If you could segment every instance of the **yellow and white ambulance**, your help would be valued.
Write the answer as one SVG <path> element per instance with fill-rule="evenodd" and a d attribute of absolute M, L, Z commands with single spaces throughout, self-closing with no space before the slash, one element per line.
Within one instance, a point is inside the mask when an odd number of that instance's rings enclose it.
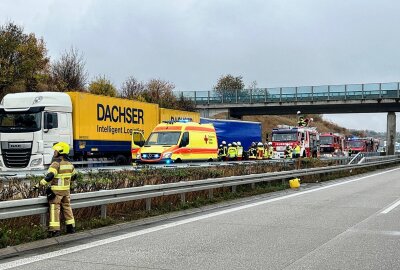
<path fill-rule="evenodd" d="M 214 126 L 211 124 L 202 124 L 191 122 L 166 122 L 156 126 L 142 147 L 141 146 L 137 153 L 136 160 L 139 163 L 166 163 L 196 161 L 208 161 L 217 160 L 218 147 L 217 138 Z M 140 145 L 140 143 L 132 141 L 132 145 Z M 133 137 L 140 138 L 140 136 L 133 136 Z"/>

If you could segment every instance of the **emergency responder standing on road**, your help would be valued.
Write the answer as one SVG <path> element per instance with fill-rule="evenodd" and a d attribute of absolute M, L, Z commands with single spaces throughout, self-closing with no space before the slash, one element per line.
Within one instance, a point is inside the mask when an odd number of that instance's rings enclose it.
<path fill-rule="evenodd" d="M 54 151 L 53 161 L 48 170 L 45 178 L 40 181 L 40 185 L 46 186 L 47 185 L 51 186 L 47 188 L 46 192 L 50 208 L 50 215 L 49 228 L 50 236 L 60 236 L 60 206 L 61 208 L 65 219 L 66 229 L 67 233 L 75 233 L 75 222 L 70 202 L 70 193 L 71 183 L 75 180 L 77 175 L 73 164 L 69 161 L 68 156 L 70 149 L 69 145 L 63 141 L 55 144 L 52 148 Z"/>
<path fill-rule="evenodd" d="M 237 160 L 242 160 L 243 158 L 243 146 L 242 148 L 241 143 L 239 140 L 237 143 Z"/>
<path fill-rule="evenodd" d="M 299 158 L 300 156 L 301 148 L 299 144 L 300 143 L 297 143 L 294 149 L 295 157 L 295 158 Z"/>
<path fill-rule="evenodd" d="M 248 156 L 249 160 L 253 160 L 256 159 L 257 151 L 256 143 L 254 142 L 253 141 L 248 151 Z"/>
<path fill-rule="evenodd" d="M 228 146 L 228 160 L 232 161 L 236 160 L 236 147 L 233 145 L 229 143 Z"/>
<path fill-rule="evenodd" d="M 220 143 L 218 150 L 218 160 L 222 160 L 223 149 L 223 145 L 221 144 Z"/>
<path fill-rule="evenodd" d="M 285 159 L 291 159 L 292 157 L 292 147 L 291 149 L 290 145 L 287 144 L 284 152 Z"/>
<path fill-rule="evenodd" d="M 257 145 L 257 155 L 256 159 L 261 160 L 263 159 L 264 153 L 264 147 L 262 142 L 259 142 Z"/>
<path fill-rule="evenodd" d="M 269 155 L 269 159 L 272 159 L 274 156 L 274 150 L 272 144 L 272 142 L 268 142 L 268 149 Z"/>
<path fill-rule="evenodd" d="M 264 145 L 264 152 L 263 159 L 267 159 L 271 158 L 269 156 L 269 151 L 268 142 L 266 141 Z"/>
<path fill-rule="evenodd" d="M 222 161 L 226 161 L 227 159 L 228 148 L 226 142 L 227 141 L 222 141 L 222 152 L 221 157 Z"/>

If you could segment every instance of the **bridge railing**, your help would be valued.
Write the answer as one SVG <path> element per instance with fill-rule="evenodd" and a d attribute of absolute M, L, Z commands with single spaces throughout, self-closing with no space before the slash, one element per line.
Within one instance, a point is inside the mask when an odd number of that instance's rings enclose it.
<path fill-rule="evenodd" d="M 293 102 L 328 101 L 359 100 L 374 100 L 400 98 L 400 91 L 399 82 L 393 82 L 391 83 L 350 84 L 342 85 L 331 85 L 311 86 L 289 87 L 261 88 L 249 89 L 239 89 L 215 91 L 190 91 L 174 92 L 178 96 L 182 96 L 194 101 L 197 105 L 222 104 L 234 104 L 257 103 L 270 103 Z"/>

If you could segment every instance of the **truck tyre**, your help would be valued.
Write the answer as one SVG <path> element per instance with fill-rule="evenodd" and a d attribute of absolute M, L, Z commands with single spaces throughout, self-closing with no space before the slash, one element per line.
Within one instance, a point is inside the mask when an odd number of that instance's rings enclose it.
<path fill-rule="evenodd" d="M 175 163 L 182 163 L 182 160 L 179 158 L 175 160 Z"/>
<path fill-rule="evenodd" d="M 119 166 L 123 165 L 127 165 L 128 164 L 128 160 L 125 156 L 121 155 L 117 155 L 119 156 L 116 156 L 115 161 L 115 165 Z"/>

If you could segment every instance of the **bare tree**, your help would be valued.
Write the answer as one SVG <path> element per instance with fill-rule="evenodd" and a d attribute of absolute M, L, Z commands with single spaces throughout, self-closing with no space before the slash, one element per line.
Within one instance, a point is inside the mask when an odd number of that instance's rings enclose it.
<path fill-rule="evenodd" d="M 195 111 L 195 106 L 194 102 L 182 96 L 178 97 L 174 95 L 173 89 L 176 87 L 173 83 L 159 79 L 151 79 L 146 83 L 140 82 L 135 78 L 131 75 L 123 84 L 119 96 L 123 98 L 132 99 L 145 102 L 156 103 L 164 108 L 186 110 L 191 111 Z"/>
<path fill-rule="evenodd" d="M 124 82 L 121 88 L 121 90 L 120 97 L 129 99 L 133 99 L 143 101 L 145 101 L 145 93 L 146 87 L 144 83 L 143 82 L 139 82 L 137 79 L 132 76 L 131 76 Z"/>
<path fill-rule="evenodd" d="M 88 73 L 86 70 L 84 57 L 82 53 L 79 53 L 78 49 L 71 47 L 70 51 L 66 51 L 62 54 L 60 59 L 54 62 L 51 66 L 51 72 L 52 78 L 58 90 L 63 91 L 67 91 L 72 90 L 79 91 L 84 90 L 88 80 Z"/>
<path fill-rule="evenodd" d="M 176 98 L 173 93 L 173 88 L 174 90 L 175 86 L 173 83 L 159 79 L 151 79 L 146 85 L 146 94 L 145 99 L 147 102 L 158 103 L 161 107 L 168 108 L 176 108 Z"/>

